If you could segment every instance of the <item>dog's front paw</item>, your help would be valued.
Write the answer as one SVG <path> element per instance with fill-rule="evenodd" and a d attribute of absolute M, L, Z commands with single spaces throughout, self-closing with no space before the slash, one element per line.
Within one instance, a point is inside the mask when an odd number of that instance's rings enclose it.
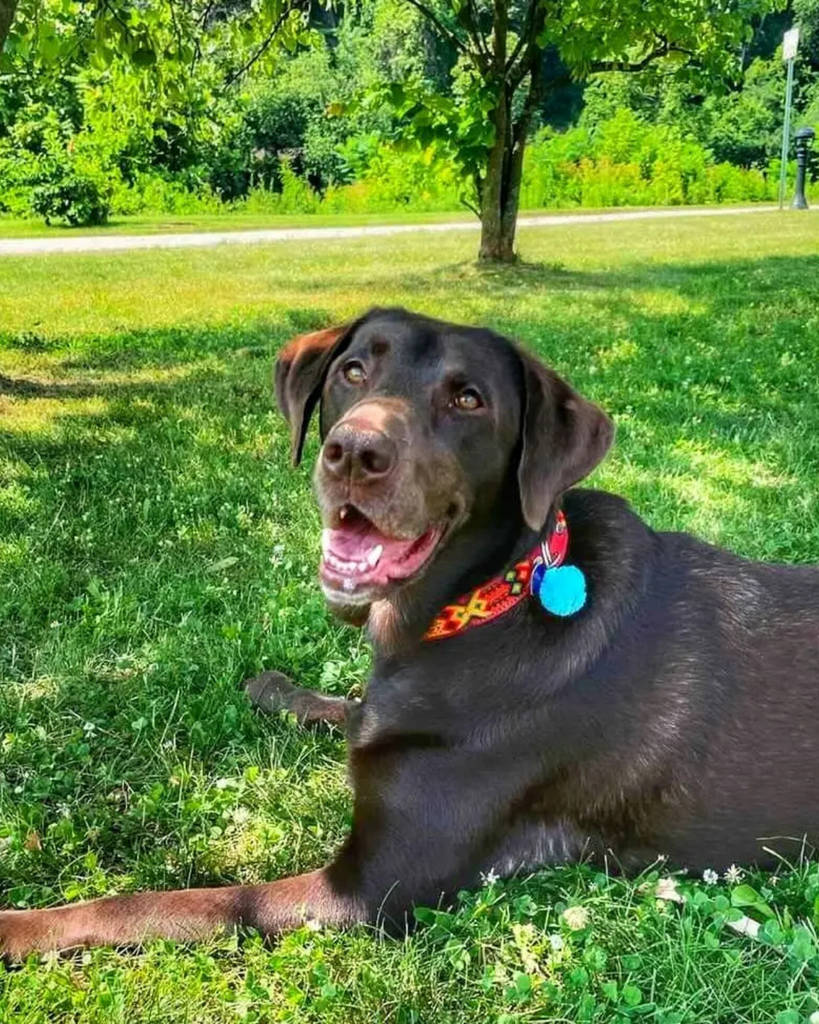
<path fill-rule="evenodd" d="M 347 714 L 348 701 L 339 697 L 325 695 L 315 691 L 296 686 L 283 674 L 275 671 L 270 671 L 244 682 L 244 688 L 249 699 L 254 706 L 267 713 L 274 713 L 283 710 L 293 714 L 304 726 L 325 722 L 339 725 L 343 723 Z"/>
<path fill-rule="evenodd" d="M 284 710 L 296 713 L 296 706 L 304 692 L 296 686 L 282 673 L 275 671 L 266 671 L 257 676 L 244 682 L 243 687 L 252 705 L 267 713 L 273 713 Z"/>

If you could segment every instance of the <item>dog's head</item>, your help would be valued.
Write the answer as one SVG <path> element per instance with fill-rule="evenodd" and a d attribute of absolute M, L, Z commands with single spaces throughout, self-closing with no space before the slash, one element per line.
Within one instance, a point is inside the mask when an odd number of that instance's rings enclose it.
<path fill-rule="evenodd" d="M 322 447 L 315 471 L 315 485 L 323 518 L 321 581 L 327 601 L 343 616 L 360 621 L 368 605 L 419 579 L 460 534 L 512 504 L 524 524 L 540 532 L 559 494 L 586 476 L 602 460 L 614 437 L 611 421 L 552 371 L 502 337 L 483 329 L 457 326 L 396 309 L 374 309 L 351 325 L 331 328 L 294 338 L 280 353 L 276 368 L 276 399 L 292 430 L 294 464 L 299 462 L 311 413 L 319 404 Z"/>

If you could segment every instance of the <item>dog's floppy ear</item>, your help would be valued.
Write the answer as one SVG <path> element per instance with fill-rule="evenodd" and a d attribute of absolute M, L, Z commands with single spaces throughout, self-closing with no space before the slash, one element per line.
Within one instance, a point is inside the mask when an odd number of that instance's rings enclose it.
<path fill-rule="evenodd" d="M 520 351 L 524 371 L 525 393 L 522 432 L 522 445 L 518 476 L 524 520 L 533 530 L 541 531 L 556 498 L 564 491 L 585 477 L 602 461 L 613 441 L 614 425 L 602 410 L 581 396 L 554 372 L 530 356 Z"/>
<path fill-rule="evenodd" d="M 329 365 L 336 354 L 341 350 L 349 335 L 349 325 L 340 325 L 298 336 L 286 344 L 279 353 L 275 369 L 275 388 L 278 407 L 290 426 L 292 438 L 292 460 L 294 466 L 299 464 L 311 415 L 319 399 Z"/>

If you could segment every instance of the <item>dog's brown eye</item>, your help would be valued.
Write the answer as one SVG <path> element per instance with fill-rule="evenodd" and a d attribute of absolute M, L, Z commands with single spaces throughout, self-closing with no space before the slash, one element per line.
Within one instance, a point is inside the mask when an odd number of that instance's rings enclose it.
<path fill-rule="evenodd" d="M 356 360 L 352 360 L 344 365 L 342 372 L 348 383 L 356 385 L 366 382 L 366 373 L 362 364 Z"/>
<path fill-rule="evenodd" d="M 472 388 L 465 388 L 456 394 L 453 400 L 454 406 L 463 411 L 475 411 L 483 406 L 483 402 L 478 392 Z"/>

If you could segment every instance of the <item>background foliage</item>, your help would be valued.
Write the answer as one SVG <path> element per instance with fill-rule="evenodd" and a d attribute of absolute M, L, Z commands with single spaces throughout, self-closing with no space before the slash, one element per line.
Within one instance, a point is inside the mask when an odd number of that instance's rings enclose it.
<path fill-rule="evenodd" d="M 454 96 L 470 86 L 459 73 L 455 52 L 430 37 L 426 21 L 404 0 L 359 0 L 339 11 L 287 12 L 291 33 L 240 74 L 284 9 L 275 5 L 252 23 L 245 15 L 226 18 L 196 38 L 195 28 L 208 14 L 191 7 L 188 42 L 178 43 L 165 0 L 144 4 L 141 22 L 130 26 L 129 45 L 120 53 L 83 42 L 90 31 L 77 4 L 46 0 L 54 31 L 12 35 L 4 53 L 0 97 L 0 211 L 79 224 L 102 223 L 113 214 L 211 212 L 225 208 L 290 213 L 457 209 L 464 197 L 461 169 L 438 142 L 403 141 L 402 101 L 415 90 Z M 773 198 L 778 174 L 783 72 L 778 48 L 783 28 L 799 16 L 807 37 L 799 62 L 796 122 L 819 123 L 819 5 L 815 0 L 793 0 L 798 6 L 749 26 L 750 40 L 737 61 L 741 74 L 731 89 L 705 90 L 695 77 L 647 71 L 639 75 L 610 75 L 559 90 L 537 112 L 521 190 L 523 207 L 643 205 L 753 201 Z"/>
<path fill-rule="evenodd" d="M 439 140 L 406 141 L 406 112 L 422 93 L 453 101 L 470 88 L 469 74 L 406 0 L 359 0 L 340 9 L 299 10 L 276 2 L 212 14 L 212 5 L 192 5 L 182 26 L 166 0 L 151 0 L 132 13 L 117 39 L 101 34 L 76 2 L 39 0 L 41 28 L 35 33 L 20 12 L 4 54 L 0 84 L 0 211 L 79 224 L 103 223 L 109 216 L 150 211 L 179 214 L 234 209 L 288 213 L 455 210 L 464 199 L 463 169 Z M 746 201 L 773 198 L 778 172 L 784 73 L 779 50 L 783 30 L 797 18 L 803 25 L 803 45 L 798 64 L 795 124 L 819 122 L 819 3 L 815 0 L 793 0 L 789 9 L 748 24 L 749 43 L 735 56 L 736 76 L 726 89 L 699 81 L 696 73 L 648 70 L 638 75 L 610 74 L 551 92 L 536 113 L 521 193 L 524 207 L 638 205 Z M 277 47 L 268 46 L 271 27 L 276 29 Z"/>

